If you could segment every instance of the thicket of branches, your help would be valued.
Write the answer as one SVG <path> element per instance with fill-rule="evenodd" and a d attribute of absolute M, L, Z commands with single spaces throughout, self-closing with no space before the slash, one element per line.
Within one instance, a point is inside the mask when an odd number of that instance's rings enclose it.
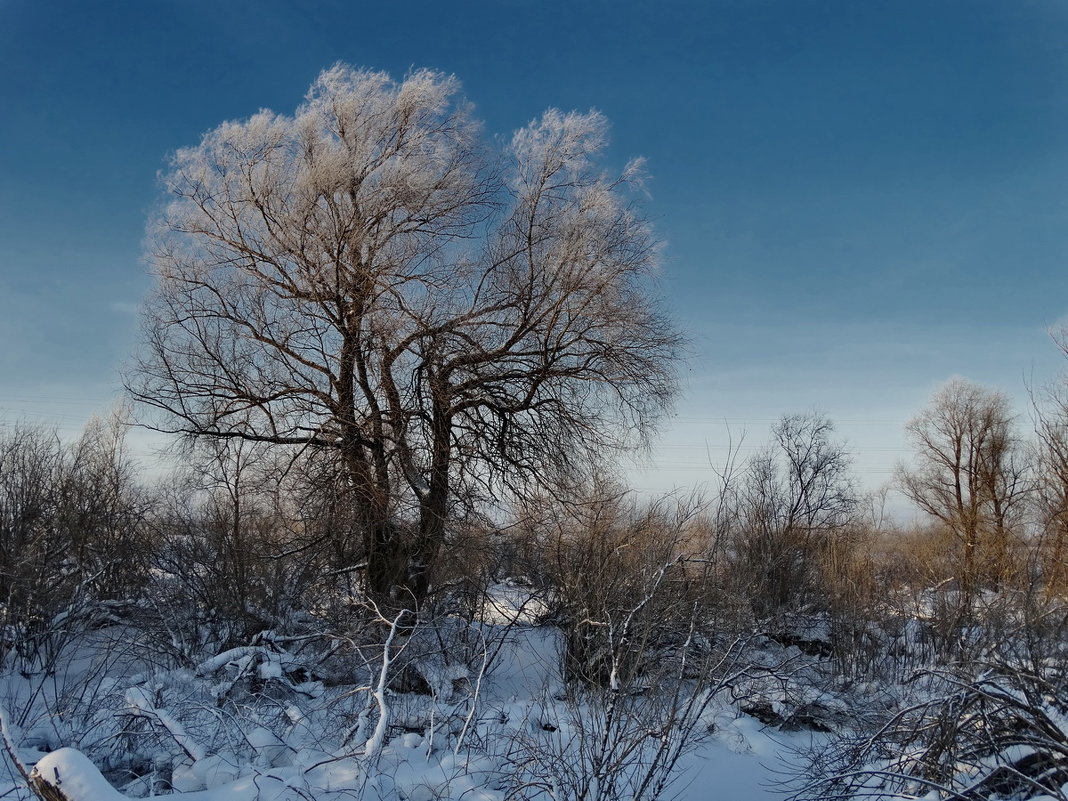
<path fill-rule="evenodd" d="M 908 529 L 887 522 L 859 491 L 831 421 L 818 414 L 784 416 L 756 456 L 723 469 L 713 502 L 674 496 L 643 502 L 615 481 L 600 479 L 526 499 L 509 511 L 462 516 L 448 526 L 443 557 L 430 577 L 418 626 L 382 606 L 352 563 L 363 542 L 349 539 L 360 518 L 335 469 L 316 452 L 294 454 L 237 439 L 202 443 L 183 452 L 181 466 L 166 478 L 144 483 L 125 451 L 121 419 L 95 423 L 73 444 L 47 430 L 19 424 L 0 432 L 0 509 L 5 669 L 43 678 L 33 700 L 10 698 L 24 724 L 45 701 L 61 712 L 49 748 L 72 740 L 137 777 L 141 768 L 107 749 L 77 726 L 102 726 L 89 702 L 130 707 L 102 690 L 48 691 L 43 677 L 56 674 L 66 643 L 106 626 L 137 632 L 141 658 L 208 677 L 226 675 L 222 700 L 241 716 L 253 700 L 301 692 L 307 681 L 364 688 L 343 715 L 351 749 L 372 751 L 413 726 L 445 731 L 457 747 L 491 749 L 468 725 L 477 709 L 479 679 L 501 650 L 490 623 L 509 591 L 521 600 L 510 617 L 561 632 L 559 672 L 567 719 L 545 724 L 554 737 L 517 732 L 497 756 L 510 769 L 516 795 L 536 797 L 561 776 L 554 766 L 565 752 L 583 757 L 567 778 L 578 798 L 596 784 L 652 799 L 666 792 L 679 757 L 707 733 L 709 704 L 729 701 L 771 725 L 836 730 L 843 737 L 803 770 L 812 779 L 796 797 L 883 797 L 932 787 L 953 798 L 980 798 L 982 792 L 1056 796 L 1065 767 L 1062 708 L 1068 623 L 1064 581 L 1062 456 L 1066 407 L 1046 406 L 1029 441 L 998 394 L 954 380 L 909 427 L 917 442 L 916 460 L 901 469 L 901 488 L 924 502 L 931 521 Z M 393 709 L 391 699 L 424 695 L 451 707 L 451 718 Z M 135 706 L 146 737 L 172 713 Z M 874 679 L 891 689 L 875 703 L 858 691 Z M 853 710 L 845 714 L 819 700 L 830 691 Z"/>

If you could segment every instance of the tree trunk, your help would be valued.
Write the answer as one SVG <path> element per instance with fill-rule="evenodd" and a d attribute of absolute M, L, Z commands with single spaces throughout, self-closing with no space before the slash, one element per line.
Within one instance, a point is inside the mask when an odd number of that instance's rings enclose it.
<path fill-rule="evenodd" d="M 434 405 L 432 457 L 428 492 L 421 500 L 418 539 L 410 568 L 413 590 L 418 600 L 423 602 L 429 593 L 430 567 L 435 564 L 444 545 L 450 488 L 449 474 L 452 452 L 452 421 L 443 402 L 436 401 Z"/>
<path fill-rule="evenodd" d="M 405 604 L 410 602 L 401 597 L 406 587 L 407 558 L 405 538 L 391 517 L 388 494 L 382 491 L 375 478 L 375 473 L 358 444 L 353 444 L 348 450 L 346 462 L 349 475 L 350 489 L 355 498 L 358 511 L 357 522 L 363 537 L 366 566 L 366 590 L 376 602 L 395 598 Z"/>

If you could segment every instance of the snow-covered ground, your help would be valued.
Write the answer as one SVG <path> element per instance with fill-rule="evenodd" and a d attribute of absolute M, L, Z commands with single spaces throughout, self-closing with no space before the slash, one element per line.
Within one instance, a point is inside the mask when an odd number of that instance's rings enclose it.
<path fill-rule="evenodd" d="M 748 716 L 742 716 L 727 724 L 713 739 L 699 747 L 685 759 L 677 786 L 680 792 L 679 801 L 782 801 L 782 785 L 789 762 L 789 756 L 808 742 L 808 735 L 778 732 Z"/>
<path fill-rule="evenodd" d="M 164 664 L 135 628 L 120 626 L 91 630 L 71 641 L 49 670 L 9 670 L 3 677 L 3 701 L 11 744 L 25 768 L 63 790 L 70 801 L 106 801 L 176 792 L 193 801 L 289 801 L 336 798 L 479 801 L 568 797 L 565 762 L 603 719 L 603 710 L 584 709 L 565 689 L 560 673 L 562 640 L 558 628 L 527 625 L 523 603 L 503 590 L 474 641 L 480 647 L 466 665 L 446 666 L 425 658 L 420 668 L 434 691 L 431 696 L 390 692 L 385 697 L 390 723 L 381 746 L 371 744 L 377 710 L 373 694 L 376 664 L 367 664 L 366 683 L 329 686 L 300 675 L 300 657 L 271 639 L 203 660 L 193 669 Z M 676 780 L 663 795 L 686 801 L 762 801 L 776 797 L 782 755 L 798 745 L 802 734 L 783 735 L 719 699 L 705 709 L 697 732 L 703 741 L 679 761 Z M 7 781 L 0 798 L 32 798 L 9 755 L 5 755 Z M 463 690 L 450 694 L 450 681 Z"/>
<path fill-rule="evenodd" d="M 23 772 L 62 791 L 65 801 L 112 801 L 173 793 L 194 801 L 300 801 L 336 799 L 375 801 L 624 801 L 771 801 L 804 776 L 807 756 L 831 750 L 837 736 L 804 727 L 849 730 L 863 711 L 881 710 L 884 738 L 877 747 L 855 752 L 862 797 L 935 800 L 956 797 L 946 789 L 873 791 L 883 768 L 910 770 L 908 749 L 920 754 L 924 743 L 912 733 L 961 721 L 952 737 L 975 738 L 977 758 L 950 764 L 945 782 L 984 783 L 975 800 L 1004 797 L 989 780 L 998 765 L 1024 766 L 1042 742 L 1053 744 L 1041 767 L 1052 795 L 1011 793 L 1005 797 L 1064 801 L 1068 783 L 1055 793 L 1068 769 L 1068 718 L 1043 679 L 1016 672 L 988 672 L 977 678 L 925 669 L 909 700 L 871 682 L 829 682 L 822 657 L 764 635 L 749 638 L 703 679 L 615 690 L 563 681 L 564 633 L 556 626 L 535 623 L 517 585 L 499 587 L 479 623 L 446 617 L 414 632 L 387 632 L 397 640 L 384 661 L 381 646 L 339 648 L 337 637 L 260 635 L 248 644 L 178 660 L 152 635 L 126 621 L 80 628 L 59 619 L 56 640 L 34 658 L 8 650 L 0 683 L 6 780 L 0 779 L 0 799 L 33 799 Z M 1006 724 L 1012 747 L 982 751 Z"/>
<path fill-rule="evenodd" d="M 292 765 L 270 769 L 232 766 L 219 756 L 210 757 L 180 773 L 209 788 L 179 793 L 180 797 L 192 801 L 301 801 L 309 799 L 398 799 L 406 801 L 501 801 L 509 796 L 501 787 L 499 765 L 492 760 L 457 756 L 449 751 L 427 750 L 427 740 L 413 732 L 394 737 L 374 762 L 358 758 L 340 758 L 310 751 Z M 782 798 L 784 773 L 794 748 L 805 743 L 808 737 L 788 737 L 772 733 L 744 718 L 686 756 L 680 768 L 679 779 L 664 796 L 679 801 L 769 801 Z M 34 773 L 45 777 L 72 801 L 121 801 L 133 797 L 144 797 L 144 793 L 124 794 L 115 789 L 84 754 L 70 747 L 38 756 Z M 3 791 L 4 798 L 33 799 L 8 764 L 10 781 Z M 1056 801 L 1063 796 L 1034 795 L 1031 801 Z M 934 791 L 923 796 L 924 801 L 937 801 L 945 797 Z M 885 798 L 915 798 L 919 796 L 890 795 Z M 570 798 L 563 794 L 547 797 Z"/>

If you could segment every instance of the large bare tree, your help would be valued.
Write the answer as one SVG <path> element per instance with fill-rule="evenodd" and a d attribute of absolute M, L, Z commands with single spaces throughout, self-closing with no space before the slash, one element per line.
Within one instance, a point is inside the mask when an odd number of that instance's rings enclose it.
<path fill-rule="evenodd" d="M 446 540 L 448 519 L 473 504 L 580 474 L 618 449 L 639 444 L 673 396 L 680 336 L 660 311 L 652 283 L 658 244 L 633 200 L 642 172 L 638 161 L 611 177 L 595 164 L 606 142 L 606 121 L 599 113 L 546 112 L 497 150 L 486 145 L 454 78 L 424 70 L 398 82 L 381 73 L 336 66 L 322 73 L 293 117 L 262 111 L 246 121 L 225 123 L 176 155 L 163 180 L 169 200 L 152 225 L 150 258 L 158 279 L 144 314 L 147 343 L 127 382 L 134 397 L 156 408 L 155 426 L 192 438 L 236 438 L 328 454 L 343 472 L 357 508 L 369 590 L 380 595 L 400 591 L 418 603 L 427 593 L 428 574 Z"/>

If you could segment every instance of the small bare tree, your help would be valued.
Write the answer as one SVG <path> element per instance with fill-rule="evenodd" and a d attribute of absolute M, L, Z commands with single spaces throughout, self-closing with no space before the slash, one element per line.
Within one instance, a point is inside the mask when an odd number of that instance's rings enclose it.
<path fill-rule="evenodd" d="M 860 500 L 850 470 L 851 461 L 843 446 L 833 439 L 834 424 L 822 414 L 785 414 L 772 430 L 772 443 L 750 461 L 736 488 L 727 488 L 732 497 L 728 505 L 733 513 L 719 524 L 730 526 L 735 560 L 755 611 L 763 617 L 811 600 L 819 582 L 818 552 L 827 545 L 827 538 L 853 521 Z"/>
<path fill-rule="evenodd" d="M 478 502 L 576 474 L 642 438 L 672 397 L 679 336 L 658 309 L 649 279 L 658 259 L 656 242 L 628 193 L 642 178 L 638 161 L 611 178 L 594 164 L 607 139 L 602 115 L 549 112 L 517 132 L 502 154 L 485 147 L 455 78 L 420 69 L 397 83 L 384 74 L 337 66 L 322 73 L 294 117 L 263 111 L 246 121 L 226 123 L 176 154 L 164 183 L 171 200 L 154 223 L 150 259 L 159 278 L 144 315 L 147 343 L 127 383 L 134 397 L 159 411 L 156 427 L 193 438 L 236 439 L 334 454 L 352 499 L 369 589 L 379 597 L 398 593 L 403 604 L 421 601 L 447 535 L 447 523 Z"/>
<path fill-rule="evenodd" d="M 970 602 L 984 575 L 997 587 L 1004 578 L 1008 565 L 1010 538 L 1022 512 L 1031 485 L 1021 457 L 1008 399 L 1002 394 L 955 377 L 934 395 L 929 406 L 907 425 L 907 433 L 918 453 L 915 467 L 899 469 L 899 481 L 905 495 L 923 511 L 940 521 L 961 543 L 961 555 L 957 579 L 964 607 Z"/>

